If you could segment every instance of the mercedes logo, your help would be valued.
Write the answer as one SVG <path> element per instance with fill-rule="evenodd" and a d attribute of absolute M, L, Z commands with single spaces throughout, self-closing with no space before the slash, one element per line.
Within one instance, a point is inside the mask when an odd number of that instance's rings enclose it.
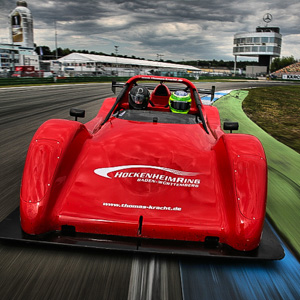
<path fill-rule="evenodd" d="M 269 23 L 272 21 L 272 15 L 270 13 L 266 13 L 263 18 L 264 22 Z"/>

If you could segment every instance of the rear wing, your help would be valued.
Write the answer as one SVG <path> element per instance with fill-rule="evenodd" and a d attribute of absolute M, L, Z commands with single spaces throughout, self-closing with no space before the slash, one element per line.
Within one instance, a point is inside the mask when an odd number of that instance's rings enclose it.
<path fill-rule="evenodd" d="M 214 98 L 215 90 L 215 86 L 211 86 L 213 87 L 210 89 L 200 89 L 202 88 L 197 89 L 198 93 L 201 94 L 210 94 L 211 96 L 211 102 Z M 189 89 L 188 85 L 185 89 L 182 84 L 179 86 L 175 86 L 177 85 L 169 86 L 168 84 L 168 89 L 171 91 L 175 91 L 182 90 L 186 91 Z M 116 89 L 117 87 L 122 88 L 124 87 L 126 83 L 112 81 L 112 91 L 115 95 L 116 91 Z M 143 86 L 150 90 L 154 90 L 157 85 L 149 83 L 143 83 Z M 165 82 L 161 80 L 156 80 L 158 81 L 162 84 Z M 156 79 L 152 79 L 150 80 L 154 80 Z"/>

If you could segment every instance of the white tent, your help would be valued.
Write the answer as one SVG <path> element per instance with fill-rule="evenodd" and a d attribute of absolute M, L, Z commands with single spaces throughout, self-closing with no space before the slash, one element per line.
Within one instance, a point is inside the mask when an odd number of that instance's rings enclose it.
<path fill-rule="evenodd" d="M 72 53 L 59 59 L 63 67 L 63 71 L 68 72 L 83 72 L 81 73 L 92 72 L 109 71 L 118 69 L 119 72 L 124 72 L 125 69 L 129 70 L 138 68 L 142 70 L 151 69 L 155 69 L 182 72 L 200 72 L 201 70 L 193 66 L 170 63 L 155 61 L 143 60 L 111 56 L 98 55 L 78 53 Z"/>

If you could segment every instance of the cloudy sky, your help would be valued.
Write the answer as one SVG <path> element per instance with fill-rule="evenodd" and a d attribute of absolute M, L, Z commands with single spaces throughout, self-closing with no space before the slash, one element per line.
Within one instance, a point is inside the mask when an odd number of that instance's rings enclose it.
<path fill-rule="evenodd" d="M 57 23 L 58 47 L 102 52 L 110 54 L 115 51 L 115 45 L 119 46 L 119 54 L 131 56 L 143 57 L 147 59 L 157 59 L 157 54 L 161 54 L 162 59 L 179 61 L 186 60 L 210 60 L 215 59 L 234 60 L 232 53 L 234 33 L 254 31 L 257 26 L 264 26 L 263 15 L 268 12 L 272 14 L 273 20 L 269 26 L 280 26 L 283 37 L 282 56 L 288 56 L 293 55 L 296 59 L 300 59 L 300 0 L 294 0 L 194 0 L 152 1 L 146 0 L 127 1 L 115 0 L 57 0 L 53 1 L 27 0 L 28 7 L 31 11 L 34 19 L 34 41 L 38 46 L 47 45 L 54 51 L 55 45 L 55 38 L 54 23 Z M 8 0 L 0 0 L 0 42 L 8 42 L 8 15 L 16 6 L 16 1 Z"/>

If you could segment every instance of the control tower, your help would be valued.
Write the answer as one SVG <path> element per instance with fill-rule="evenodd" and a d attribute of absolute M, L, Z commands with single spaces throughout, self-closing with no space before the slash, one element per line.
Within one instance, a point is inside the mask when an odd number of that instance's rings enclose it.
<path fill-rule="evenodd" d="M 33 33 L 33 22 L 32 15 L 30 11 L 27 7 L 27 1 L 17 1 L 17 7 L 10 13 L 9 18 L 9 32 L 10 40 L 11 44 L 24 47 L 30 48 L 34 48 Z"/>
<path fill-rule="evenodd" d="M 235 70 L 236 68 L 236 64 L 237 56 L 247 56 L 258 57 L 259 65 L 267 67 L 267 73 L 269 73 L 269 70 L 273 57 L 279 57 L 281 53 L 282 36 L 280 33 L 280 27 L 269 27 L 268 24 L 272 19 L 272 14 L 266 14 L 263 19 L 266 23 L 266 26 L 262 27 L 257 27 L 255 32 L 238 33 L 234 35 L 234 41 L 233 54 L 235 57 Z"/>

